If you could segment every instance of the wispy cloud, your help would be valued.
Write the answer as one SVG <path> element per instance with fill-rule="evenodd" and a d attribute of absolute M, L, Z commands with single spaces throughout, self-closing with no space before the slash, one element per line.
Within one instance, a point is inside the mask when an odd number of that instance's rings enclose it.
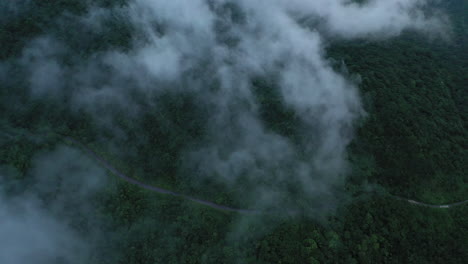
<path fill-rule="evenodd" d="M 69 101 L 72 107 L 90 110 L 99 120 L 113 109 L 137 118 L 141 112 L 139 100 L 156 107 L 161 104 L 156 95 L 166 92 L 177 94 L 189 93 L 197 98 L 197 102 L 207 108 L 203 131 L 207 134 L 200 138 L 196 148 L 185 149 L 180 152 L 181 167 L 200 170 L 200 175 L 233 187 L 244 187 L 252 202 L 259 206 L 294 206 L 294 199 L 291 193 L 300 193 L 306 200 L 332 204 L 335 197 L 333 189 L 341 185 L 347 172 L 346 147 L 352 139 L 354 121 L 363 114 L 357 84 L 335 70 L 325 54 L 324 44 L 329 36 L 350 39 L 371 37 L 386 38 L 396 36 L 406 29 L 443 33 L 444 21 L 440 16 L 428 16 L 424 11 L 428 1 L 420 0 L 372 0 L 359 4 L 351 1 L 333 0 L 288 0 L 231 1 L 227 0 L 134 0 L 125 5 L 108 9 L 90 7 L 88 14 L 80 17 L 66 16 L 70 20 L 57 19 L 58 23 L 73 21 L 90 32 L 105 32 L 110 17 L 133 29 L 129 49 L 100 50 L 84 57 L 76 56 L 75 51 L 67 48 L 67 39 L 61 41 L 52 33 L 38 38 L 28 44 L 18 62 L 27 72 L 33 96 L 51 96 Z M 262 107 L 255 92 L 254 78 L 274 81 L 274 85 L 265 88 L 278 92 L 282 106 L 291 111 L 301 124 L 298 132 L 299 142 L 292 142 L 291 138 L 270 128 L 260 114 Z"/>

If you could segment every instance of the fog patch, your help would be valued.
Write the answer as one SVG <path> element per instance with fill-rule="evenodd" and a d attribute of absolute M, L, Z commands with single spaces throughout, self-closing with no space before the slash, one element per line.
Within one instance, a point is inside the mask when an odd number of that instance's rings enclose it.
<path fill-rule="evenodd" d="M 25 180 L 14 180 L 12 169 L 2 169 L 0 177 L 1 184 L 0 195 L 0 235 L 2 239 L 0 243 L 0 262 L 6 264 L 39 263 L 83 263 L 88 261 L 93 248 L 93 241 L 98 238 L 97 220 L 94 199 L 98 191 L 106 184 L 104 171 L 76 150 L 62 146 L 50 152 L 41 154 L 35 158 L 33 167 Z"/>
<path fill-rule="evenodd" d="M 180 163 L 177 172 L 187 179 L 195 182 L 209 179 L 225 185 L 227 189 L 244 188 L 244 193 L 237 195 L 242 199 L 247 198 L 249 204 L 263 208 L 311 208 L 311 214 L 318 208 L 333 208 L 341 192 L 348 169 L 346 148 L 352 139 L 355 121 L 364 115 L 356 82 L 334 69 L 334 65 L 325 54 L 326 41 L 331 37 L 346 39 L 366 38 L 383 39 L 396 36 L 407 29 L 442 34 L 446 25 L 443 16 L 427 15 L 428 0 L 372 0 L 359 4 L 352 1 L 262 0 L 258 1 L 200 0 L 134 0 L 124 5 L 108 9 L 90 8 L 84 18 L 76 17 L 76 22 L 91 32 L 106 32 L 105 20 L 117 14 L 134 30 L 127 49 L 112 48 L 101 50 L 80 57 L 67 47 L 67 39 L 61 40 L 52 34 L 35 39 L 23 50 L 20 65 L 29 71 L 30 88 L 33 94 L 61 98 L 73 108 L 86 110 L 94 115 L 97 120 L 113 125 L 116 120 L 136 120 L 146 114 L 170 115 L 171 109 L 159 114 L 156 109 L 165 102 L 160 102 L 161 94 L 170 94 L 174 100 L 188 94 L 198 103 L 207 109 L 201 118 L 204 135 L 191 137 L 192 144 L 183 145 L 174 159 Z M 261 92 L 278 94 L 277 102 L 297 123 L 294 132 L 281 133 L 271 128 L 261 113 L 272 111 L 260 102 Z M 257 94 L 254 79 L 272 81 L 271 85 L 263 86 Z M 162 127 L 179 121 L 172 119 L 153 125 Z M 142 132 L 142 138 L 150 138 L 136 123 L 134 129 Z M 200 172 L 195 180 L 192 171 Z M 179 132 L 169 130 L 168 135 Z"/>

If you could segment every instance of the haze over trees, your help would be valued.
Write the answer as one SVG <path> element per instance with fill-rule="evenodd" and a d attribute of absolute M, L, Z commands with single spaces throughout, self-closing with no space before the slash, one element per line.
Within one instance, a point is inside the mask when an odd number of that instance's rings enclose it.
<path fill-rule="evenodd" d="M 432 1 L 320 1 L 141 0 L 65 1 L 0 1 L 0 242 L 0 263 L 159 263 L 462 263 L 468 258 L 467 205 L 444 209 L 416 206 L 393 196 L 405 197 L 431 204 L 448 204 L 468 199 L 467 119 L 467 25 L 468 3 L 462 0 Z M 129 184 L 108 171 L 83 149 L 90 148 L 120 171 L 140 181 L 222 205 L 276 212 L 272 214 L 247 215 L 211 209 L 184 199 L 151 192 Z M 71 137 L 86 146 L 76 144 L 65 137 Z"/>

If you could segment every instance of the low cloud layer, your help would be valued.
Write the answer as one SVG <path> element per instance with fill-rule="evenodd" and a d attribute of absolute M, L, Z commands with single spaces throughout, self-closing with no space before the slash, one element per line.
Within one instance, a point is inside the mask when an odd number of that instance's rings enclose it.
<path fill-rule="evenodd" d="M 348 39 L 372 37 L 383 38 L 393 37 L 408 29 L 441 34 L 445 25 L 441 16 L 426 16 L 424 10 L 428 1 L 420 0 L 374 0 L 357 2 L 337 0 L 332 1 L 282 0 L 235 1 L 223 0 L 134 0 L 125 5 L 108 9 L 93 7 L 83 16 L 66 14 L 57 23 L 73 22 L 84 30 L 78 38 L 109 33 L 111 28 L 130 29 L 131 37 L 127 47 L 99 50 L 79 57 L 76 48 L 81 45 L 68 39 L 62 40 L 55 34 L 43 34 L 26 45 L 17 64 L 28 73 L 31 94 L 35 97 L 52 97 L 68 102 L 72 108 L 84 109 L 95 114 L 96 118 L 112 124 L 113 114 L 118 111 L 122 118 L 132 119 L 145 113 L 141 102 L 157 108 L 162 102 L 157 99 L 162 93 L 190 94 L 198 104 L 197 108 L 204 108 L 203 136 L 198 137 L 196 144 L 179 152 L 182 171 L 196 171 L 201 180 L 208 178 L 233 188 L 245 187 L 245 194 L 254 206 L 295 206 L 295 199 L 291 193 L 296 193 L 312 203 L 319 200 L 327 208 L 337 196 L 333 190 L 341 185 L 347 172 L 346 148 L 352 138 L 354 121 L 363 114 L 357 84 L 335 70 L 325 54 L 324 43 L 331 37 Z M 265 110 L 258 97 L 271 91 L 278 95 L 280 105 L 289 111 L 299 124 L 295 134 L 296 140 L 270 127 L 262 114 Z M 258 88 L 254 80 L 266 81 L 268 85 Z"/>
<path fill-rule="evenodd" d="M 88 261 L 93 244 L 97 219 L 93 202 L 93 198 L 96 194 L 97 190 L 101 190 L 105 183 L 104 172 L 78 151 L 65 147 L 59 147 L 53 151 L 39 155 L 34 160 L 34 164 L 28 175 L 28 180 L 13 180 L 14 171 L 0 167 L 0 234 L 2 238 L 0 242 L 0 262 L 6 264 L 24 264 L 33 262 L 38 264 L 53 263 L 82 263 Z"/>

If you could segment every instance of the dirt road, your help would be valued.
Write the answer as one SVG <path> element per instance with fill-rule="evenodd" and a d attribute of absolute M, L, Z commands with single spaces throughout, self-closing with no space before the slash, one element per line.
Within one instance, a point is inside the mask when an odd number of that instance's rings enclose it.
<path fill-rule="evenodd" d="M 115 175 L 126 181 L 130 183 L 151 191 L 159 193 L 173 196 L 178 197 L 195 202 L 195 203 L 207 206 L 217 210 L 234 212 L 246 214 L 257 214 L 274 213 L 260 210 L 235 208 L 223 205 L 217 204 L 213 202 L 201 199 L 187 195 L 162 188 L 146 184 L 128 176 L 121 172 L 106 160 L 100 156 L 90 148 L 78 141 L 70 137 L 64 137 L 68 140 L 81 147 L 90 156 Z M 399 200 L 405 201 L 413 205 L 434 208 L 447 209 L 456 206 L 462 205 L 468 202 L 468 200 L 447 204 L 438 205 L 430 204 L 425 203 L 394 195 L 389 196 Z M 291 211 L 286 213 L 292 214 L 296 213 Z"/>

